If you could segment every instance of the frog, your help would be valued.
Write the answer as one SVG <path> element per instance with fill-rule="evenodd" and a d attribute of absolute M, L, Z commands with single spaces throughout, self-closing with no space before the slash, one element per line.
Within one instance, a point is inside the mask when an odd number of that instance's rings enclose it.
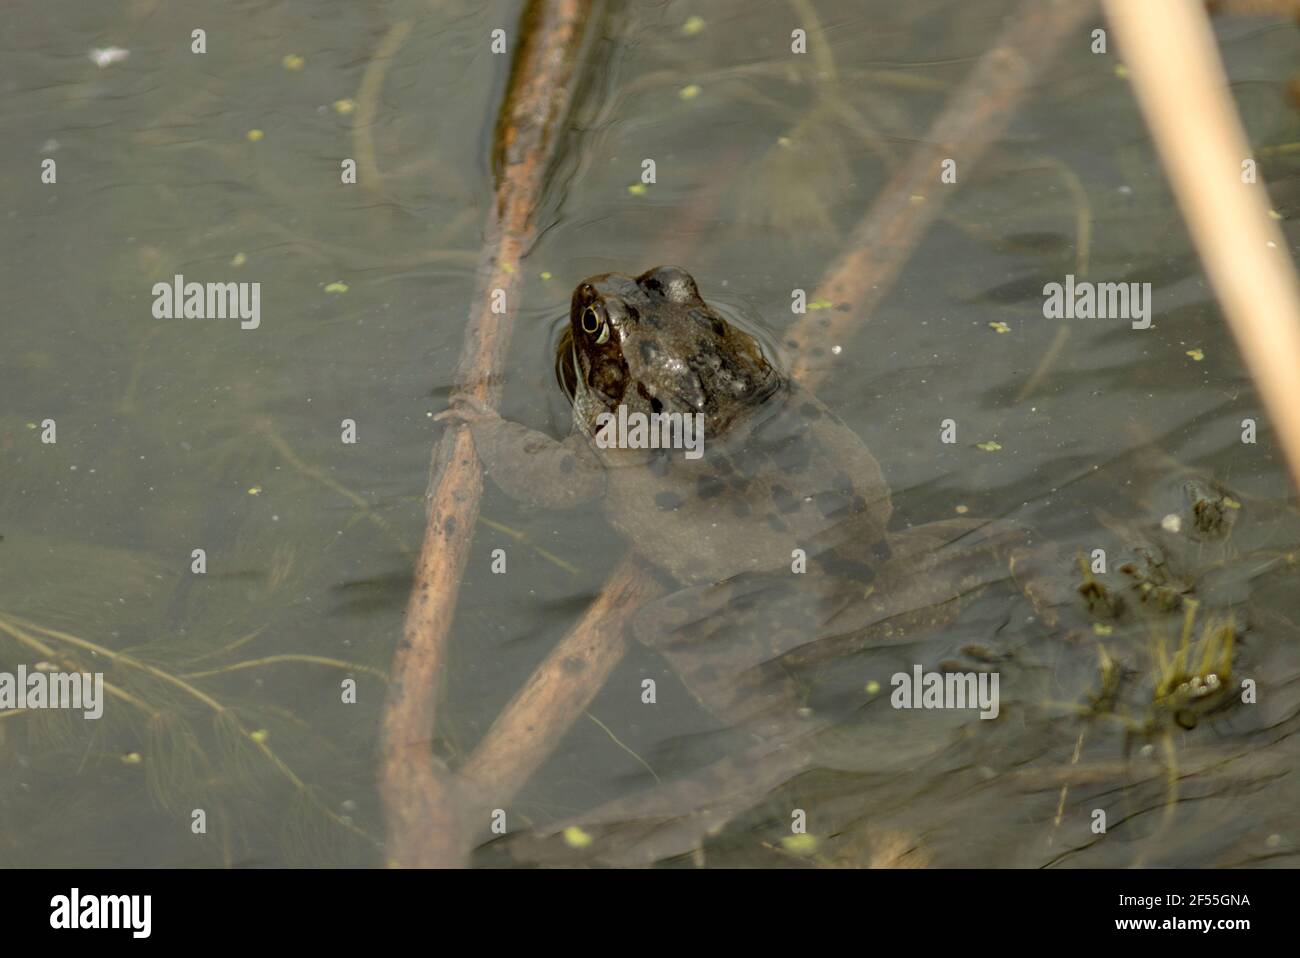
<path fill-rule="evenodd" d="M 668 594 L 643 606 L 632 616 L 632 635 L 663 657 L 704 707 L 722 721 L 772 741 L 800 734 L 825 719 L 810 708 L 803 670 L 875 645 L 907 642 L 952 620 L 964 600 L 994 582 L 1016 578 L 1046 622 L 1064 599 L 1061 588 L 1039 586 L 1041 562 L 1025 529 L 1006 520 L 953 519 L 892 531 L 893 499 L 880 465 L 863 440 L 809 390 L 792 379 L 742 322 L 703 300 L 694 278 L 682 267 L 658 266 L 635 276 L 613 272 L 589 277 L 575 287 L 556 359 L 572 403 L 573 429 L 562 441 L 507 419 L 469 398 L 456 399 L 440 418 L 467 422 L 486 472 L 505 494 L 533 508 L 578 508 L 600 503 L 609 522 L 666 584 Z M 703 439 L 700 452 L 611 440 L 611 425 L 622 417 L 699 422 Z"/>

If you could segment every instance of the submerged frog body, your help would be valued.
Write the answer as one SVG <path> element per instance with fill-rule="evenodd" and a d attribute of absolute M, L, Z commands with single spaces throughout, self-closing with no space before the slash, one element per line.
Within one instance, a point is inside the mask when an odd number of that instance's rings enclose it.
<path fill-rule="evenodd" d="M 635 636 L 664 655 L 700 700 L 718 716 L 770 738 L 809 716 L 795 669 L 859 647 L 905 639 L 918 627 L 949 621 L 956 600 L 993 580 L 1007 578 L 1006 565 L 993 557 L 1023 542 L 1023 533 L 1005 524 L 956 519 L 890 535 L 891 497 L 878 463 L 860 439 L 814 396 L 780 372 L 752 336 L 703 301 L 691 276 L 679 267 L 659 267 L 634 278 L 617 273 L 593 277 L 580 284 L 572 296 L 569 330 L 560 347 L 573 389 L 574 433 L 562 443 L 488 412 L 461 407 L 453 413 L 470 422 L 484 466 L 504 492 L 539 507 L 572 505 L 602 497 L 607 518 L 641 555 L 675 583 L 675 592 L 639 611 L 634 621 Z M 604 424 L 621 413 L 627 416 L 702 416 L 703 453 L 692 459 L 683 450 L 610 447 Z"/>

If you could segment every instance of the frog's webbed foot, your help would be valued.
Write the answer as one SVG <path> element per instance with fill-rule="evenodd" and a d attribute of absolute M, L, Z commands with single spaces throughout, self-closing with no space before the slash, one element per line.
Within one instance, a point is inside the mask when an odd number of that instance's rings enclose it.
<path fill-rule="evenodd" d="M 953 582 L 955 597 L 978 590 L 1010 575 L 1018 588 L 1030 602 L 1038 619 L 1052 629 L 1082 621 L 1083 609 L 1073 575 L 1073 564 L 1052 543 L 1037 536 L 1026 526 L 1011 520 L 954 519 L 934 522 L 909 530 L 892 540 L 896 553 L 919 567 L 950 570 L 944 580 Z"/>
<path fill-rule="evenodd" d="M 791 648 L 780 662 L 787 668 L 800 668 L 873 649 L 909 643 L 940 632 L 955 621 L 969 600 L 997 582 L 1013 580 L 1028 598 L 1041 622 L 1055 629 L 1081 602 L 1068 575 L 1070 564 L 1048 544 L 1036 541 L 1026 528 L 1006 520 L 953 519 L 929 523 L 889 536 L 888 558 L 877 564 L 874 576 L 834 607 L 823 604 L 831 612 L 810 631 L 804 644 Z"/>

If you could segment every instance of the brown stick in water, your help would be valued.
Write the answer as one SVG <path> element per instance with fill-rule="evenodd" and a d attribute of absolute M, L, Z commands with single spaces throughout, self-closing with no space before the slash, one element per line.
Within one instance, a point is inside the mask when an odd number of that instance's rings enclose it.
<path fill-rule="evenodd" d="M 460 790 L 431 748 L 448 635 L 478 513 L 483 481 L 469 428 L 448 424 L 435 447 L 426 497 L 428 504 L 425 536 L 417 563 L 402 636 L 393 659 L 389 692 L 382 721 L 380 787 L 387 823 L 388 863 L 407 867 L 460 864 L 467 832 Z M 494 407 L 499 401 L 501 375 L 523 273 L 519 266 L 536 236 L 535 212 L 544 193 L 546 177 L 569 106 L 573 72 L 584 33 L 591 0 L 537 0 L 526 8 L 514 41 L 518 46 L 497 132 L 496 193 L 489 213 L 476 291 L 455 380 L 459 393 Z M 503 290 L 508 311 L 498 315 L 491 310 L 493 290 Z"/>
<path fill-rule="evenodd" d="M 1004 133 L 1019 102 L 1055 56 L 1062 43 L 1095 8 L 1094 0 L 1026 0 L 1016 9 L 996 43 L 982 57 L 961 89 L 952 97 L 906 164 L 900 165 L 851 236 L 846 252 L 837 259 L 814 292 L 813 302 L 827 301 L 832 307 L 805 313 L 785 338 L 797 356 L 792 373 L 805 383 L 815 370 L 819 377 L 829 372 L 829 347 L 847 339 L 853 330 L 882 301 L 920 241 L 941 210 L 954 187 L 941 182 L 942 164 L 950 159 L 956 162 L 958 182 L 969 176 L 990 145 Z"/>

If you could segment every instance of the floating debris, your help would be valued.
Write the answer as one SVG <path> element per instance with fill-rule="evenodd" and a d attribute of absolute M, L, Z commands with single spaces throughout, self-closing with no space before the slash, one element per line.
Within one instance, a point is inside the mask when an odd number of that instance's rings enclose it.
<path fill-rule="evenodd" d="M 251 129 L 245 134 L 249 142 L 260 142 L 264 137 L 264 132 L 259 129 Z"/>
<path fill-rule="evenodd" d="M 325 286 L 323 290 L 327 293 L 336 294 L 341 294 L 345 293 L 349 290 L 349 286 L 347 284 L 340 281 L 335 281 Z"/>
<path fill-rule="evenodd" d="M 978 443 L 976 447 L 987 452 L 993 452 L 1000 451 L 1003 447 L 995 441 L 989 440 L 984 442 Z"/>
<path fill-rule="evenodd" d="M 696 84 L 689 84 L 681 89 L 678 94 L 680 99 L 685 100 L 690 100 L 695 98 L 701 93 L 701 87 Z"/>
<path fill-rule="evenodd" d="M 291 53 L 284 56 L 282 63 L 284 69 L 291 71 L 298 71 L 302 69 L 305 64 L 305 60 L 302 56 Z"/>
<path fill-rule="evenodd" d="M 815 836 L 806 834 L 784 836 L 780 843 L 786 851 L 799 856 L 809 856 L 816 852 L 819 844 L 818 840 Z"/>
<path fill-rule="evenodd" d="M 569 826 L 562 832 L 564 841 L 571 847 L 577 849 L 585 848 L 591 845 L 594 840 L 589 834 L 579 827 L 575 826 Z"/>
<path fill-rule="evenodd" d="M 127 49 L 115 47 L 95 48 L 89 51 L 89 57 L 101 70 L 114 63 L 126 60 L 131 55 Z"/>
<path fill-rule="evenodd" d="M 706 21 L 701 17 L 697 15 L 693 15 L 688 18 L 681 28 L 681 32 L 687 36 L 693 36 L 698 34 L 706 28 Z"/>
<path fill-rule="evenodd" d="M 348 115 L 355 111 L 355 104 L 353 100 L 345 98 L 334 101 L 333 107 L 336 112 L 342 115 Z"/>

